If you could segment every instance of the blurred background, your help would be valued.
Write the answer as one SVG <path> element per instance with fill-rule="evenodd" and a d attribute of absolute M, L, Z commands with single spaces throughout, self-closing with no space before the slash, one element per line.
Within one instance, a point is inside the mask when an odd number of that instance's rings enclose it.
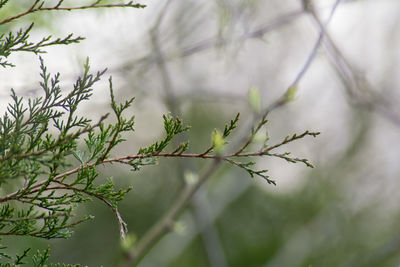
<path fill-rule="evenodd" d="M 136 97 L 132 111 L 136 117 L 136 131 L 127 137 L 128 143 L 119 147 L 114 155 L 134 154 L 139 149 L 163 137 L 162 114 L 170 112 L 181 117 L 191 130 L 174 141 L 190 140 L 190 152 L 201 152 L 209 146 L 213 128 L 223 129 L 224 124 L 241 112 L 241 119 L 232 141 L 247 135 L 246 128 L 255 114 L 248 101 L 249 88 L 259 88 L 264 108 L 271 105 L 296 81 L 298 89 L 296 100 L 270 113 L 267 131 L 272 145 L 288 135 L 308 130 L 322 132 L 318 138 L 303 139 L 280 150 L 311 161 L 315 169 L 266 157 L 257 159 L 257 167 L 267 170 L 278 186 L 273 186 L 234 167 L 224 164 L 197 193 L 175 226 L 174 231 L 163 238 L 143 260 L 139 266 L 216 266 L 399 266 L 400 262 L 400 161 L 399 137 L 400 127 L 399 91 L 400 35 L 400 2 L 395 0 L 365 0 L 341 1 L 335 9 L 335 1 L 314 1 L 316 15 L 324 24 L 333 10 L 334 14 L 325 29 L 329 36 L 318 42 L 321 29 L 312 14 L 305 12 L 300 0 L 215 0 L 205 1 L 185 0 L 140 2 L 149 6 L 145 9 L 105 9 L 69 12 L 39 13 L 2 28 L 1 32 L 27 26 L 33 19 L 37 23 L 32 39 L 48 35 L 59 37 L 72 33 L 86 37 L 82 43 L 67 46 L 50 47 L 42 57 L 52 73 L 60 72 L 65 91 L 69 91 L 82 70 L 83 61 L 89 56 L 93 72 L 108 68 L 107 76 L 112 75 L 117 100 Z M 201 160 L 181 160 L 161 159 L 158 165 L 133 172 L 123 166 L 114 165 L 103 169 L 104 178 L 112 176 L 119 187 L 134 186 L 132 190 L 121 204 L 119 210 L 127 223 L 131 236 L 140 238 L 168 209 L 184 186 L 184 177 L 197 176 L 208 163 Z M 79 226 L 71 239 L 50 241 L 12 238 L 11 250 L 19 251 L 30 242 L 37 248 L 51 247 L 52 261 L 93 266 L 122 266 L 124 262 L 116 219 L 105 205 L 95 201 L 78 209 L 78 214 L 93 214 L 97 219 Z M 18 54 L 9 59 L 18 66 L 0 71 L 0 87 L 1 111 L 5 110 L 11 87 L 26 97 L 39 95 L 39 61 L 36 55 Z M 95 120 L 109 110 L 108 82 L 106 76 L 97 85 L 93 98 L 81 111 Z M 7 6 L 23 10 L 24 1 L 11 1 Z M 297 83 L 296 79 L 303 70 L 307 70 Z"/>

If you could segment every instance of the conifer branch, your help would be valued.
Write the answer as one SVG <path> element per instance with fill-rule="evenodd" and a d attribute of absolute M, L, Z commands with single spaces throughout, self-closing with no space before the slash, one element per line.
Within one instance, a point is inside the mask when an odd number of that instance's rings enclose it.
<path fill-rule="evenodd" d="M 46 0 L 35 0 L 33 4 L 26 10 L 18 14 L 11 16 L 0 21 L 0 25 L 8 23 L 25 16 L 36 12 L 45 11 L 68 11 L 81 10 L 97 8 L 144 8 L 147 6 L 138 3 L 134 3 L 134 1 L 130 1 L 126 3 L 123 2 L 114 4 L 101 4 L 102 0 L 98 0 L 90 4 L 77 6 L 62 6 L 64 0 L 59 1 L 56 5 L 52 6 L 45 6 Z"/>
<path fill-rule="evenodd" d="M 10 181 L 24 184 L 13 192 L 2 192 L 0 199 L 0 236 L 29 236 L 48 239 L 70 237 L 75 226 L 94 217 L 88 215 L 75 219 L 74 210 L 76 206 L 94 199 L 98 199 L 111 209 L 118 222 L 121 238 L 126 238 L 127 226 L 118 210 L 118 204 L 132 188 L 116 189 L 111 178 L 102 183 L 98 181 L 98 166 L 119 163 L 129 166 L 133 172 L 145 166 L 156 164 L 158 160 L 171 158 L 202 159 L 211 161 L 211 166 L 195 183 L 189 184 L 180 194 L 165 216 L 150 229 L 127 256 L 131 262 L 139 261 L 151 247 L 166 233 L 171 230 L 176 219 L 196 192 L 215 172 L 222 162 L 241 168 L 252 177 L 262 177 L 268 184 L 276 184 L 266 174 L 267 170 L 254 169 L 255 163 L 251 158 L 268 156 L 280 158 L 291 163 L 304 163 L 309 167 L 313 167 L 307 160 L 293 157 L 287 152 L 276 152 L 275 150 L 307 136 L 316 136 L 320 133 L 306 131 L 299 135 L 295 134 L 274 145 L 265 144 L 262 150 L 253 151 L 254 136 L 266 125 L 269 112 L 291 100 L 294 94 L 289 90 L 261 116 L 248 137 L 234 153 L 225 153 L 231 133 L 237 128 L 239 113 L 226 125 L 223 131 L 213 130 L 211 143 L 202 153 L 188 153 L 189 142 L 185 141 L 173 146 L 172 142 L 176 136 L 190 130 L 180 118 L 167 114 L 163 115 L 164 137 L 148 146 L 140 148 L 138 152 L 125 156 L 111 156 L 116 147 L 125 141 L 122 135 L 134 132 L 135 116 L 125 117 L 125 112 L 133 105 L 134 97 L 122 103 L 116 103 L 111 76 L 109 82 L 111 109 L 115 116 L 115 123 L 108 123 L 106 119 L 108 114 L 104 115 L 95 123 L 85 116 L 79 115 L 77 111 L 80 106 L 91 98 L 95 84 L 102 78 L 106 70 L 91 73 L 88 59 L 84 65 L 82 74 L 71 87 L 68 93 L 64 95 L 60 83 L 60 74 L 51 75 L 47 70 L 43 59 L 39 57 L 42 96 L 26 99 L 19 97 L 12 89 L 10 102 L 5 113 L 0 119 L 0 185 Z M 14 52 L 46 53 L 44 48 L 54 45 L 67 45 L 82 41 L 83 37 L 75 37 L 71 34 L 63 38 L 52 39 L 50 35 L 37 42 L 31 42 L 29 35 L 34 25 L 32 24 L 26 28 L 0 36 L 0 65 L 4 67 L 14 66 L 6 60 Z M 53 5 L 46 5 L 46 0 L 34 0 L 28 8 L 20 13 L 1 19 L 0 25 L 4 25 L 27 15 L 42 11 L 67 11 L 100 8 L 121 7 L 142 8 L 145 6 L 132 1 L 115 4 L 105 4 L 100 0 L 95 1 L 88 5 L 66 6 L 64 0 L 59 0 Z M 36 254 L 33 259 L 37 266 L 43 266 L 49 258 L 49 251 L 45 250 Z M 261 37 L 270 28 L 266 27 L 254 32 L 245 38 Z M 22 264 L 29 250 L 25 250 L 22 255 L 16 255 L 14 264 Z M 158 54 L 163 55 L 154 29 L 152 37 Z M 284 24 L 299 14 L 292 14 L 288 20 L 277 22 L 274 27 Z M 1 251 L 5 248 L 0 245 L 0 256 L 13 259 Z M 0 8 L 5 6 L 9 0 L 0 0 Z M 158 28 L 163 16 L 160 16 L 156 23 Z M 164 8 L 163 15 L 167 9 L 169 1 Z M 168 74 L 164 73 L 166 81 Z"/>

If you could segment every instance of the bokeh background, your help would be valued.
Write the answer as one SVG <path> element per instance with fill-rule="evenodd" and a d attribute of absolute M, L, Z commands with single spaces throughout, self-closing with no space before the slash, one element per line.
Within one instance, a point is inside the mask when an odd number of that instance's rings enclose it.
<path fill-rule="evenodd" d="M 114 155 L 132 154 L 162 137 L 162 114 L 170 112 L 181 117 L 191 130 L 174 141 L 190 140 L 190 152 L 202 152 L 210 143 L 213 128 L 223 129 L 224 124 L 241 112 L 241 121 L 233 139 L 238 140 L 248 133 L 244 130 L 255 114 L 248 101 L 248 89 L 258 87 L 264 107 L 276 101 L 294 81 L 313 52 L 317 53 L 312 63 L 300 80 L 296 100 L 270 113 L 267 130 L 271 145 L 288 135 L 309 130 L 322 132 L 318 138 L 303 139 L 284 148 L 295 156 L 308 158 L 315 165 L 315 169 L 270 158 L 257 159 L 257 167 L 267 169 L 278 186 L 272 186 L 258 178 L 251 179 L 244 171 L 225 165 L 199 190 L 176 224 L 174 231 L 163 238 L 142 261 L 140 266 L 217 266 L 398 266 L 400 262 L 400 148 L 399 141 L 400 125 L 399 92 L 400 2 L 395 0 L 365 0 L 341 1 L 326 29 L 334 45 L 323 41 L 318 49 L 313 50 L 321 30 L 299 0 L 213 0 L 207 1 L 185 0 L 140 2 L 149 6 L 144 10 L 124 9 L 108 9 L 36 14 L 1 29 L 2 31 L 27 26 L 33 20 L 37 22 L 32 38 L 37 40 L 44 35 L 63 36 L 72 33 L 86 37 L 82 43 L 68 46 L 50 47 L 43 57 L 50 71 L 60 72 L 65 91 L 69 90 L 82 70 L 83 61 L 89 56 L 93 71 L 108 68 L 107 76 L 112 75 L 117 98 L 121 100 L 136 96 L 132 111 L 136 117 L 136 131 L 127 137 L 128 142 L 117 150 Z M 132 185 L 133 189 L 120 206 L 120 212 L 128 224 L 130 234 L 139 238 L 164 214 L 185 184 L 184 177 L 198 175 L 208 163 L 201 160 L 180 160 L 162 159 L 157 166 L 133 172 L 123 166 L 104 167 L 102 179 L 112 176 L 119 187 Z M 71 239 L 46 241 L 27 238 L 11 238 L 10 250 L 19 251 L 29 243 L 36 248 L 51 247 L 52 261 L 93 266 L 122 266 L 124 262 L 116 221 L 111 211 L 101 203 L 92 202 L 79 209 L 78 214 L 93 214 L 97 219 L 79 226 Z M 19 54 L 10 58 L 18 67 L 0 70 L 0 87 L 1 111 L 5 110 L 11 87 L 26 97 L 39 95 L 39 61 L 37 55 Z M 95 120 L 109 110 L 108 82 L 106 77 L 97 85 L 93 100 L 80 110 Z M 335 1 L 315 0 L 315 11 L 322 22 L 326 21 Z M 22 10 L 24 1 L 11 1 L 8 6 Z"/>

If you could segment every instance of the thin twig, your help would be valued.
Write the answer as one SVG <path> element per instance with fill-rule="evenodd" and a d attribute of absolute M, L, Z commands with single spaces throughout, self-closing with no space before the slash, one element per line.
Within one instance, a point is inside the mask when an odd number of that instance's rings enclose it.
<path fill-rule="evenodd" d="M 298 73 L 296 75 L 294 79 L 288 87 L 289 89 L 282 94 L 280 98 L 271 105 L 263 110 L 264 111 L 256 115 L 253 119 L 252 126 L 261 119 L 263 122 L 271 111 L 283 106 L 288 103 L 287 98 L 287 94 L 289 90 L 295 86 L 297 86 L 300 81 L 304 76 L 306 72 L 310 67 L 313 61 L 322 42 L 324 34 L 324 29 L 321 29 L 318 37 L 314 45 L 305 62 Z M 236 154 L 238 155 L 250 145 L 256 133 L 261 129 L 264 124 L 258 123 L 255 129 L 252 130 L 251 134 L 244 139 L 241 140 L 242 146 L 237 150 Z M 325 24 L 326 26 L 330 22 L 341 0 L 337 0 L 331 9 L 330 14 Z M 303 12 L 309 11 L 308 7 L 306 4 Z"/>
<path fill-rule="evenodd" d="M 274 149 L 288 143 L 298 139 L 302 138 L 307 135 L 314 136 L 314 137 L 320 133 L 316 132 L 311 132 L 307 131 L 302 134 L 291 139 L 282 141 L 282 142 L 259 151 L 253 152 L 243 153 L 239 153 L 235 152 L 230 154 L 223 155 L 219 155 L 199 153 L 168 153 L 146 154 L 137 154 L 105 159 L 101 161 L 94 161 L 59 174 L 52 178 L 52 182 L 57 182 L 66 177 L 79 172 L 80 171 L 85 168 L 89 168 L 94 167 L 101 164 L 114 163 L 120 163 L 125 164 L 129 163 L 129 161 L 137 159 L 156 158 L 193 158 L 208 159 L 221 160 L 229 162 L 229 159 L 233 158 L 242 157 L 250 157 L 265 156 L 267 152 L 269 152 Z M 13 199 L 22 192 L 19 190 L 0 199 L 0 203 Z M 35 189 L 40 187 L 46 184 L 47 180 L 44 180 L 33 185 L 28 188 Z"/>
<path fill-rule="evenodd" d="M 301 79 L 309 68 L 314 59 L 321 44 L 324 36 L 324 31 L 325 27 L 329 24 L 341 0 L 336 0 L 331 10 L 328 18 L 324 24 L 323 28 L 321 28 L 318 38 L 313 47 L 303 66 L 298 73 L 290 86 L 294 86 L 298 84 Z M 316 12 L 312 8 L 305 4 L 304 9 L 306 10 L 304 11 L 313 10 L 309 12 Z M 303 1 L 303 3 L 306 2 L 310 3 L 308 1 Z"/>
<path fill-rule="evenodd" d="M 167 56 L 163 59 L 160 58 L 152 52 L 148 55 L 138 59 L 133 62 L 127 63 L 117 69 L 119 71 L 138 65 L 138 63 L 146 63 L 150 64 L 152 63 L 159 64 L 161 60 L 166 60 L 166 61 L 179 58 L 184 58 L 215 47 L 222 45 L 228 45 L 229 43 L 236 42 L 244 41 L 250 39 L 263 37 L 267 33 L 272 31 L 289 23 L 290 23 L 305 13 L 300 9 L 296 9 L 296 10 L 289 12 L 286 14 L 282 15 L 268 23 L 261 25 L 246 33 L 234 39 L 222 39 L 222 41 L 220 37 L 212 37 L 208 38 L 186 47 L 181 50 L 178 56 L 174 53 L 164 53 L 166 54 L 170 54 L 173 56 Z"/>
<path fill-rule="evenodd" d="M 108 206 L 112 211 L 115 215 L 117 219 L 119 224 L 120 234 L 121 237 L 124 238 L 126 237 L 127 229 L 127 225 L 123 220 L 117 208 L 113 205 L 106 199 L 96 194 L 93 194 L 87 191 L 76 188 L 64 183 L 57 180 L 53 180 L 54 182 L 59 184 L 65 187 L 64 189 L 66 189 L 83 193 L 94 197 L 100 200 Z"/>
<path fill-rule="evenodd" d="M 1 25 L 5 24 L 22 17 L 39 11 L 63 11 L 82 10 L 96 8 L 103 8 L 122 7 L 143 8 L 147 6 L 140 4 L 133 4 L 133 2 L 114 4 L 96 4 L 97 2 L 94 3 L 94 4 L 78 6 L 66 7 L 61 7 L 61 5 L 63 1 L 59 1 L 55 6 L 49 7 L 43 7 L 44 2 L 43 2 L 37 7 L 36 7 L 40 0 L 36 0 L 32 6 L 28 9 L 25 11 L 13 16 L 7 18 L 0 21 L 0 25 Z"/>
<path fill-rule="evenodd" d="M 324 36 L 324 45 L 329 55 L 328 59 L 336 72 L 353 103 L 358 106 L 374 111 L 398 126 L 400 126 L 400 117 L 397 112 L 391 110 L 388 104 L 389 101 L 382 95 L 372 88 L 371 84 L 363 77 L 358 74 L 354 67 L 341 51 L 327 30 L 325 25 L 324 25 L 313 8 L 309 12 L 315 24 Z"/>

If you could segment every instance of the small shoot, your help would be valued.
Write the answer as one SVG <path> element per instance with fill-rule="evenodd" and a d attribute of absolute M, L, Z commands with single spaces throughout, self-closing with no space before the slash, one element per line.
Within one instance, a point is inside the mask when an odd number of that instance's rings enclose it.
<path fill-rule="evenodd" d="M 223 134 L 216 129 L 212 132 L 212 146 L 214 149 L 217 155 L 222 155 L 224 151 L 225 144 L 226 144 Z"/>
<path fill-rule="evenodd" d="M 163 115 L 164 124 L 164 128 L 166 135 L 164 139 L 160 141 L 153 144 L 146 148 L 140 148 L 138 155 L 150 155 L 155 156 L 162 152 L 169 144 L 173 138 L 177 135 L 190 129 L 190 126 L 183 126 L 182 119 L 175 117 L 175 118 L 170 115 Z M 184 143 L 180 148 L 175 151 L 176 153 L 187 150 L 188 146 L 188 143 Z"/>
<path fill-rule="evenodd" d="M 298 85 L 296 84 L 291 86 L 290 86 L 287 90 L 284 96 L 285 102 L 288 103 L 294 101 L 296 97 L 298 90 Z"/>
<path fill-rule="evenodd" d="M 248 92 L 248 101 L 253 111 L 257 113 L 260 113 L 262 108 L 261 98 L 259 88 L 255 86 L 254 86 L 250 88 Z"/>

